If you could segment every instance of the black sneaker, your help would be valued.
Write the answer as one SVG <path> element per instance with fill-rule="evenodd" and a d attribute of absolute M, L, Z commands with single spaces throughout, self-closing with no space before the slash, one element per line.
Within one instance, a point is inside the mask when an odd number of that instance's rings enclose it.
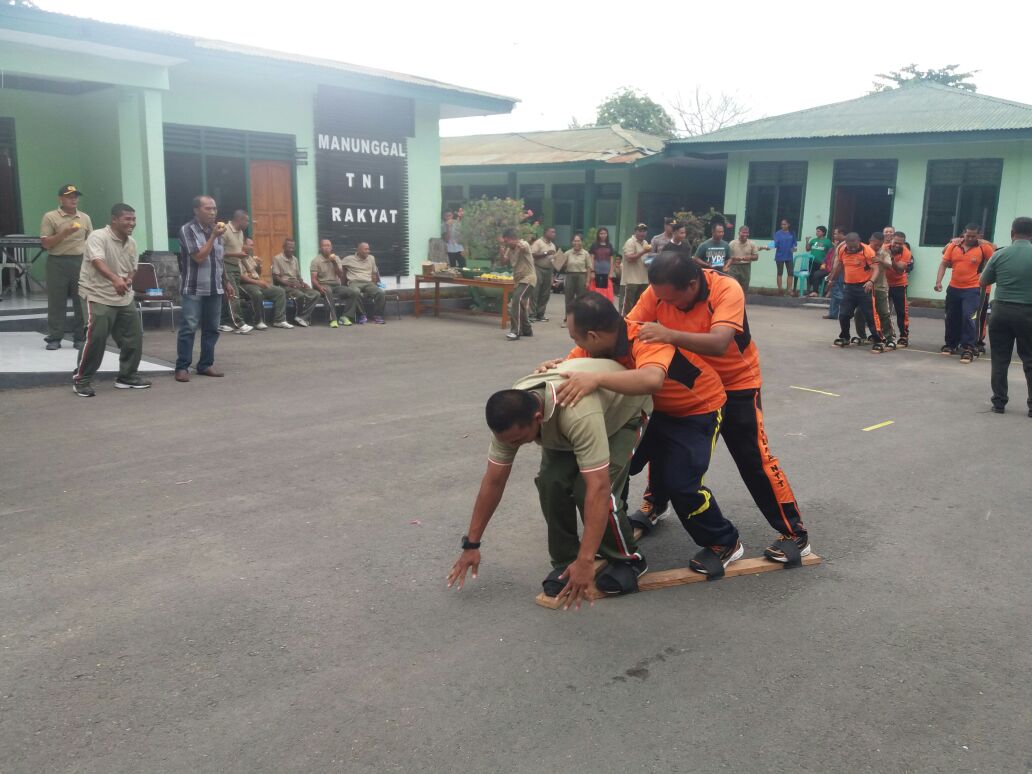
<path fill-rule="evenodd" d="M 879 354 L 885 352 L 885 346 L 882 342 L 877 342 L 873 344 L 871 349 L 872 353 L 877 353 Z"/>
<path fill-rule="evenodd" d="M 834 340 L 833 345 L 841 348 L 845 348 L 850 346 L 851 342 L 848 338 L 841 338 L 841 337 Z"/>
<path fill-rule="evenodd" d="M 96 395 L 95 391 L 88 382 L 73 382 L 73 390 L 75 394 L 81 397 L 93 397 Z"/>
<path fill-rule="evenodd" d="M 115 387 L 121 389 L 146 389 L 152 386 L 151 382 L 143 380 L 138 376 L 134 376 L 125 378 L 119 377 L 115 380 Z"/>
<path fill-rule="evenodd" d="M 956 353 L 956 348 L 948 346 L 949 345 L 945 345 L 940 348 L 940 353 L 944 355 L 951 356 Z"/>
<path fill-rule="evenodd" d="M 788 563 L 788 558 L 783 550 L 783 544 L 789 541 L 793 541 L 799 550 L 800 558 L 810 555 L 812 552 L 808 539 L 808 537 L 805 533 L 793 539 L 791 536 L 783 535 L 779 536 L 770 546 L 765 549 L 764 556 L 773 561 L 784 563 Z"/>
<path fill-rule="evenodd" d="M 1003 414 L 1005 413 L 1005 406 L 1000 406 L 995 405 L 991 407 L 992 413 Z M 1030 410 L 1030 416 L 1032 416 L 1032 410 Z"/>
<path fill-rule="evenodd" d="M 663 519 L 668 515 L 669 507 L 665 508 L 662 512 L 657 512 L 653 503 L 647 500 L 643 500 L 642 504 L 637 511 L 630 515 L 629 520 L 634 526 L 643 526 L 647 525 L 649 529 L 653 528 Z"/>
<path fill-rule="evenodd" d="M 863 342 L 860 337 L 856 336 L 853 336 L 849 341 L 850 344 L 858 345 L 862 345 L 864 343 Z"/>
<path fill-rule="evenodd" d="M 744 546 L 738 540 L 735 545 L 729 546 L 714 545 L 702 548 L 689 563 L 689 569 L 704 575 L 715 575 L 719 577 L 730 564 L 744 556 Z"/>
<path fill-rule="evenodd" d="M 46 342 L 46 350 L 50 351 L 57 350 L 61 348 L 61 343 L 58 339 L 58 341 L 50 341 Z"/>
<path fill-rule="evenodd" d="M 974 353 L 970 348 L 965 348 L 962 353 L 959 362 L 963 364 L 970 364 L 974 359 Z"/>

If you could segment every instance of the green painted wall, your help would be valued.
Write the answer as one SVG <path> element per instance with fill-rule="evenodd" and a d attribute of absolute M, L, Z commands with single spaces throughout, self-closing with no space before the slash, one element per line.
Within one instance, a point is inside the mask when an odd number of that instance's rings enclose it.
<path fill-rule="evenodd" d="M 802 246 L 804 237 L 813 236 L 817 225 L 836 226 L 828 221 L 831 207 L 834 163 L 835 159 L 899 159 L 893 204 L 892 225 L 906 233 L 915 253 L 915 269 L 911 276 L 911 295 L 923 298 L 942 298 L 933 288 L 942 246 L 919 246 L 928 160 L 974 158 L 1004 158 L 1004 163 L 995 228 L 995 239 L 998 244 L 1009 243 L 1009 225 L 1015 216 L 1032 214 L 1032 141 L 961 143 L 960 142 L 937 145 L 833 148 L 744 152 L 729 154 L 725 198 L 725 210 L 738 213 L 740 223 L 744 223 L 749 163 L 753 161 L 809 161 L 801 229 L 796 232 Z M 751 285 L 755 287 L 776 287 L 776 273 L 772 253 L 764 252 L 754 266 Z"/>
<path fill-rule="evenodd" d="M 439 237 L 442 217 L 439 123 L 439 106 L 435 103 L 417 100 L 415 104 L 415 124 L 416 136 L 408 141 L 409 207 L 408 233 L 410 254 L 409 267 L 411 274 L 420 273 L 421 263 L 427 258 L 429 238 Z"/>

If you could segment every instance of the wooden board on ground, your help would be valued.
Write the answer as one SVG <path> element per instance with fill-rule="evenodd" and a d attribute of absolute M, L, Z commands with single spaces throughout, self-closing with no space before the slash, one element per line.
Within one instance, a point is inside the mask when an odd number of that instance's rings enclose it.
<path fill-rule="evenodd" d="M 687 567 L 646 573 L 639 580 L 639 591 L 645 591 L 667 587 L 707 581 L 707 576 L 693 571 Z M 724 578 L 756 574 L 785 569 L 785 565 L 762 558 L 750 558 L 736 561 L 726 569 Z M 559 609 L 563 604 L 555 597 L 548 597 L 542 592 L 534 599 L 538 605 L 551 609 Z M 802 566 L 811 566 L 821 564 L 822 558 L 815 554 L 810 554 L 802 559 Z M 593 589 L 590 596 L 594 599 L 606 598 Z M 596 574 L 602 568 L 598 560 L 596 566 Z"/>

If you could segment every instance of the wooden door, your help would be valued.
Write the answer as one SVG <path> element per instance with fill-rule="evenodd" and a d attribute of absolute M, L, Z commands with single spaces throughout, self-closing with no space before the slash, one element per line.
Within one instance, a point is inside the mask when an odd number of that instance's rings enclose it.
<path fill-rule="evenodd" d="M 277 161 L 252 161 L 250 167 L 252 235 L 255 245 L 255 254 L 262 259 L 262 273 L 264 279 L 271 281 L 271 258 L 280 252 L 285 238 L 294 236 L 292 189 L 292 167 L 289 162 Z"/>

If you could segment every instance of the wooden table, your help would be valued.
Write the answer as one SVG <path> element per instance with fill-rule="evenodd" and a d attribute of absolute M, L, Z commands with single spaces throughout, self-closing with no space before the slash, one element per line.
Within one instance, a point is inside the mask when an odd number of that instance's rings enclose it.
<path fill-rule="evenodd" d="M 414 302 L 414 315 L 417 317 L 421 316 L 423 307 L 421 299 L 421 284 L 434 284 L 434 317 L 440 317 L 440 284 L 449 284 L 476 287 L 502 289 L 501 326 L 504 330 L 508 327 L 509 319 L 508 311 L 509 303 L 509 296 L 516 284 L 511 281 L 502 281 L 433 275 L 415 275 Z"/>

